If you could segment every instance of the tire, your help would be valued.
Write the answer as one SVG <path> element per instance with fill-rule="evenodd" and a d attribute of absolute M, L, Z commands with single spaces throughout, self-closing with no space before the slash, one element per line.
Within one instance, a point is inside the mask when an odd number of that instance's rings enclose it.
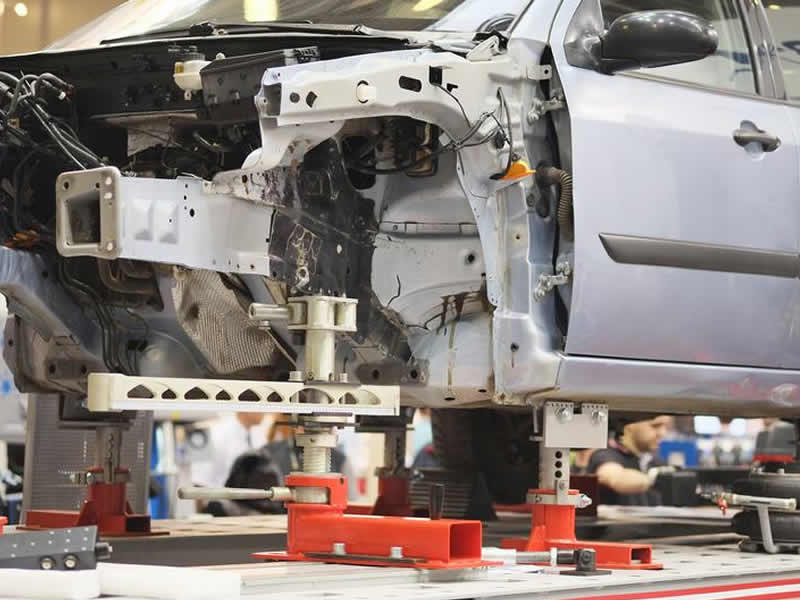
<path fill-rule="evenodd" d="M 755 473 L 751 473 L 749 477 L 735 481 L 732 487 L 732 491 L 737 494 L 759 496 L 782 498 L 795 498 L 800 508 L 800 474 Z"/>
<path fill-rule="evenodd" d="M 437 409 L 432 411 L 432 425 L 436 452 L 442 467 L 482 475 L 494 501 L 503 504 L 517 504 L 525 502 L 527 491 L 538 486 L 538 444 L 530 440 L 533 428 L 531 415 L 488 409 Z"/>
<path fill-rule="evenodd" d="M 770 512 L 769 518 L 774 543 L 800 543 L 800 512 L 795 513 L 785 512 Z M 733 516 L 732 527 L 737 534 L 746 536 L 756 541 L 762 541 L 761 530 L 757 511 L 748 509 Z"/>

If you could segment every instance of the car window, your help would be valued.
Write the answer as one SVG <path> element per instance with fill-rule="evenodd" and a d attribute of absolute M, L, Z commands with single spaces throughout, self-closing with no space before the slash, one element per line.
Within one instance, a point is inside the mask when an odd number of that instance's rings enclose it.
<path fill-rule="evenodd" d="M 791 100 L 800 101 L 800 0 L 769 0 L 765 5 L 768 20 L 776 43 L 778 56 L 782 67 L 787 95 Z"/>
<path fill-rule="evenodd" d="M 618 17 L 627 13 L 643 10 L 669 9 L 686 11 L 707 19 L 712 23 L 719 35 L 719 47 L 716 54 L 695 62 L 643 70 L 647 73 L 712 87 L 750 93 L 756 93 L 754 72 L 746 34 L 740 12 L 736 0 L 601 0 L 605 24 L 606 28 Z"/>

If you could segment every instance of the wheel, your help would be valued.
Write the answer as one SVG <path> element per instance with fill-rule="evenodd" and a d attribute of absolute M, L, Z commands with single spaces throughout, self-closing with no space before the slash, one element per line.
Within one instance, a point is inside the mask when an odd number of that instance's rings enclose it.
<path fill-rule="evenodd" d="M 752 473 L 746 478 L 737 480 L 733 483 L 732 491 L 737 494 L 781 498 L 795 498 L 800 508 L 800 475 L 788 473 L 784 474 L 770 473 Z"/>
<path fill-rule="evenodd" d="M 800 512 L 795 513 L 789 512 L 770 512 L 769 517 L 773 540 L 776 543 L 795 544 L 800 543 Z M 757 511 L 753 509 L 747 509 L 735 515 L 732 520 L 732 527 L 737 534 L 748 536 L 751 540 L 762 541 L 761 530 Z"/>
<path fill-rule="evenodd" d="M 432 411 L 432 423 L 435 449 L 443 468 L 482 474 L 494 502 L 505 504 L 524 504 L 527 491 L 538 486 L 538 444 L 530 440 L 533 430 L 531 415 L 488 409 L 463 410 L 459 409 L 437 409 Z"/>

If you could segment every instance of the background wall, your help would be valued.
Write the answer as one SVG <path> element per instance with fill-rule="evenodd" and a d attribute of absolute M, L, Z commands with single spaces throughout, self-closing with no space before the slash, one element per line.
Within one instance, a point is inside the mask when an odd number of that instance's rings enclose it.
<path fill-rule="evenodd" d="M 0 0 L 0 55 L 35 51 L 40 49 L 123 2 L 118 0 Z"/>

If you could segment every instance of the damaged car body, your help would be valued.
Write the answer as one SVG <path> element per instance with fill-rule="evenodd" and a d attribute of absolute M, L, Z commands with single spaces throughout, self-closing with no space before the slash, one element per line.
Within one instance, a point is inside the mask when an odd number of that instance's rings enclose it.
<path fill-rule="evenodd" d="M 149 32 L 111 36 L 103 19 L 77 34 L 83 49 L 64 47 L 0 60 L 0 173 L 4 246 L 0 254 L 1 287 L 14 313 L 5 350 L 21 388 L 84 395 L 88 373 L 287 381 L 292 377 L 400 386 L 402 405 L 440 409 L 481 408 L 525 410 L 549 399 L 599 401 L 624 410 L 691 412 L 761 416 L 795 414 L 800 398 L 800 335 L 780 321 L 742 324 L 736 332 L 716 337 L 709 328 L 744 315 L 736 303 L 759 302 L 779 313 L 795 295 L 796 265 L 798 241 L 796 207 L 762 224 L 766 233 L 749 239 L 746 226 L 728 222 L 705 229 L 680 221 L 691 205 L 724 192 L 702 159 L 691 165 L 654 153 L 645 133 L 671 134 L 664 104 L 688 95 L 684 118 L 691 121 L 707 93 L 670 72 L 650 77 L 648 72 L 717 60 L 729 50 L 713 6 L 693 15 L 694 2 L 518 1 L 499 2 L 496 15 L 478 1 L 421 3 L 368 2 L 362 12 L 346 3 L 305 3 L 282 22 L 246 23 L 223 2 L 198 3 L 196 12 Z M 295 297 L 357 299 L 354 330 L 342 329 L 331 373 L 307 373 L 303 361 L 304 334 L 250 309 L 251 304 L 285 307 Z M 750 65 L 762 97 L 780 93 L 761 56 Z M 659 160 L 690 184 L 653 180 Z M 792 133 L 782 136 L 787 160 L 798 158 Z M 741 177 L 770 176 L 752 160 Z M 733 335 L 750 340 L 749 349 L 731 342 Z M 711 311 L 723 318 L 699 326 Z"/>

